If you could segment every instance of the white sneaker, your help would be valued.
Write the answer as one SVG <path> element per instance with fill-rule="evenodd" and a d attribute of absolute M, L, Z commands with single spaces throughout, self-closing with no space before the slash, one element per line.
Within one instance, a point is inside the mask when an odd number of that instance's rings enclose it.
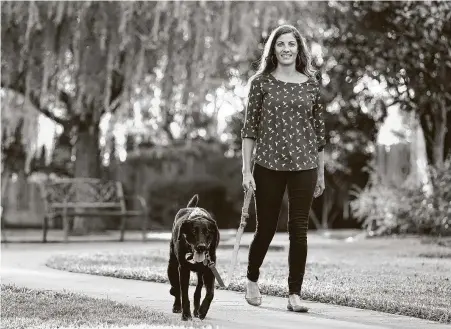
<path fill-rule="evenodd" d="M 250 305 L 257 306 L 261 305 L 262 299 L 257 282 L 253 282 L 248 279 L 246 289 L 245 298 L 246 300 Z"/>
<path fill-rule="evenodd" d="M 289 294 L 287 309 L 291 311 L 298 312 L 308 312 L 308 308 L 307 307 L 302 305 L 301 302 L 300 296 L 296 294 L 291 294 L 290 296 Z"/>

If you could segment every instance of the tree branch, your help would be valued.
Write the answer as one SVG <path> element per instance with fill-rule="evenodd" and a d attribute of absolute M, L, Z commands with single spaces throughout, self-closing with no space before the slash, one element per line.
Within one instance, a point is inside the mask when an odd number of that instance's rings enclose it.
<path fill-rule="evenodd" d="M 69 120 L 58 117 L 47 108 L 41 108 L 39 105 L 39 101 L 35 95 L 30 94 L 30 95 L 29 99 L 32 105 L 40 112 L 48 118 L 61 125 L 66 128 L 69 123 Z"/>
<path fill-rule="evenodd" d="M 59 91 L 59 97 L 58 99 L 65 104 L 66 108 L 68 112 L 69 113 L 73 113 L 72 110 L 73 112 L 72 102 L 71 98 L 69 94 L 63 91 Z"/>
<path fill-rule="evenodd" d="M 104 108 L 104 106 L 101 106 L 100 117 L 106 113 L 107 112 L 111 112 L 109 113 L 114 114 L 117 109 L 119 108 L 121 102 L 122 92 L 123 94 L 125 80 L 123 75 L 116 72 L 112 75 L 113 82 L 111 85 L 111 97 L 108 109 Z M 123 61 L 123 59 L 120 60 Z"/>
<path fill-rule="evenodd" d="M 41 108 L 38 96 L 33 93 L 30 93 L 29 98 L 29 100 L 34 107 L 40 112 L 47 117 L 53 121 L 65 127 L 68 125 L 69 121 L 58 117 L 47 108 Z M 20 94 L 25 97 L 25 88 L 21 86 L 7 85 L 2 82 L 1 85 L 2 88 L 6 88 Z"/>

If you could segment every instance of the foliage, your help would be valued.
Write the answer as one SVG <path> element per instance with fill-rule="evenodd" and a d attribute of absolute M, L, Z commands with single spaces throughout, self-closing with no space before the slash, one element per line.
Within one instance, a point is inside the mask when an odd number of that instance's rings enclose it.
<path fill-rule="evenodd" d="M 346 93 L 341 92 L 343 104 L 360 102 L 363 96 L 370 105 L 377 99 L 372 90 L 373 83 L 365 83 L 365 78 L 375 79 L 383 88 L 387 88 L 388 93 L 381 93 L 384 107 L 371 109 L 375 114 L 385 116 L 388 105 L 395 105 L 406 111 L 415 111 L 420 119 L 426 138 L 426 146 L 429 163 L 439 165 L 444 161 L 451 146 L 451 133 L 444 128 L 451 123 L 450 107 L 451 99 L 447 78 L 451 73 L 451 61 L 447 60 L 451 43 L 451 4 L 447 2 L 399 2 L 376 1 L 372 2 L 332 2 L 325 17 L 326 30 L 329 36 L 324 39 L 326 49 L 332 53 L 324 66 L 334 68 L 329 75 L 332 85 L 339 90 L 349 85 L 353 88 L 345 88 Z"/>
<path fill-rule="evenodd" d="M 38 131 L 38 113 L 24 97 L 9 90 L 6 90 L 1 92 L 1 121 L 2 125 L 1 132 L 2 160 L 2 169 L 5 164 L 12 170 L 15 171 L 29 170 L 30 163 L 35 150 Z"/>
<path fill-rule="evenodd" d="M 179 160 L 183 161 L 188 157 L 192 157 L 196 159 L 205 159 L 218 153 L 223 153 L 225 147 L 216 141 L 212 140 L 207 141 L 203 140 L 184 140 L 182 141 L 177 141 L 168 145 L 153 145 L 149 147 L 143 147 L 131 152 L 127 156 L 127 161 L 132 164 L 139 163 L 153 163 L 157 162 L 161 163 L 166 161 Z"/>
<path fill-rule="evenodd" d="M 125 162 L 119 165 L 118 175 L 115 179 L 121 180 L 129 194 L 137 193 L 145 197 L 151 206 L 151 221 L 159 224 L 168 230 L 171 226 L 177 207 L 185 205 L 195 193 L 203 192 L 201 198 L 206 199 L 207 204 L 223 224 L 220 225 L 228 225 L 229 218 L 237 218 L 237 215 L 232 216 L 238 207 L 236 203 L 237 198 L 234 197 L 241 185 L 241 176 L 240 163 L 238 159 L 225 157 L 226 146 L 217 141 L 189 140 L 165 146 L 156 145 L 146 148 L 142 147 L 130 153 Z"/>
<path fill-rule="evenodd" d="M 323 27 L 318 33 L 317 39 L 323 47 L 323 57 L 319 58 L 323 75 L 323 98 L 327 104 L 326 129 L 329 135 L 327 153 L 326 170 L 334 173 L 333 179 L 339 176 L 341 181 L 363 188 L 368 180 L 368 174 L 363 169 L 374 154 L 378 130 L 392 105 L 407 111 L 415 111 L 425 133 L 428 159 L 430 164 L 440 164 L 451 148 L 451 133 L 444 128 L 451 125 L 450 105 L 451 95 L 446 87 L 451 65 L 445 58 L 449 57 L 451 22 L 451 5 L 445 2 L 333 2 L 326 3 L 318 25 Z M 398 205 L 400 192 L 385 186 L 372 190 L 375 195 L 366 194 L 368 203 L 377 208 L 365 207 L 368 217 L 374 216 L 374 223 L 385 220 L 388 228 L 399 226 L 395 218 L 389 218 L 403 205 Z M 396 199 L 384 202 L 386 193 Z M 378 195 L 383 196 L 380 206 L 376 200 Z M 347 184 L 336 184 L 343 187 Z"/>
<path fill-rule="evenodd" d="M 222 182 L 226 190 L 227 201 L 231 203 L 231 207 L 235 213 L 239 214 L 241 211 L 244 195 L 242 185 L 241 159 L 236 157 L 228 158 L 220 154 L 215 155 L 206 160 L 206 168 L 207 174 L 212 175 Z M 230 218 L 232 224 L 237 227 L 239 224 L 239 216 L 237 216 L 233 222 Z"/>
<path fill-rule="evenodd" d="M 219 188 L 217 198 L 221 199 L 225 208 L 220 212 L 216 206 L 212 205 L 220 219 L 221 225 L 238 227 L 243 198 L 243 191 L 241 183 L 241 158 L 225 156 L 227 146 L 217 141 L 205 141 L 201 140 L 180 142 L 166 146 L 155 145 L 149 148 L 141 148 L 129 154 L 123 168 L 131 175 L 125 174 L 120 178 L 129 190 L 140 191 L 148 191 L 142 193 L 148 196 L 148 202 L 153 202 L 152 199 L 159 198 L 158 193 L 164 199 L 166 192 L 162 192 L 161 187 L 172 189 L 180 185 L 189 192 L 176 192 L 176 194 L 182 193 L 180 203 L 185 204 L 193 194 L 207 187 L 214 189 Z M 164 221 L 174 215 L 162 215 L 158 213 L 156 217 L 152 215 L 152 220 Z M 146 180 L 137 179 L 136 177 L 148 177 Z M 158 202 L 166 203 L 170 201 L 164 201 Z M 153 213 L 155 209 L 151 208 Z"/>
<path fill-rule="evenodd" d="M 424 193 L 419 189 L 413 189 L 402 199 L 412 205 L 408 212 L 402 215 L 406 217 L 408 216 L 414 219 L 414 223 L 417 230 L 421 233 L 428 233 L 436 235 L 446 235 L 451 234 L 451 154 L 444 163 L 443 167 L 437 168 L 433 166 L 428 166 L 428 171 L 431 182 L 431 191 Z"/>
<path fill-rule="evenodd" d="M 429 166 L 428 170 L 431 183 L 431 190 L 426 185 L 422 188 L 407 181 L 401 186 L 395 186 L 382 183 L 378 178 L 376 173 L 372 171 L 369 184 L 361 191 L 356 193 L 356 199 L 351 202 L 351 209 L 353 213 L 362 223 L 363 228 L 367 230 L 370 235 L 403 234 L 408 233 L 438 235 L 451 235 L 451 156 L 445 162 L 444 168 Z"/>
<path fill-rule="evenodd" d="M 158 222 L 166 229 L 171 229 L 175 215 L 180 208 L 186 207 L 189 201 L 195 194 L 199 194 L 199 201 L 198 206 L 207 209 L 214 217 L 220 227 L 223 228 L 228 227 L 228 221 L 230 217 L 230 206 L 226 200 L 226 191 L 222 182 L 214 177 L 207 175 L 199 175 L 194 177 L 182 178 L 175 177 L 170 180 L 164 180 L 154 184 L 148 194 L 148 201 L 152 210 L 152 221 Z"/>
<path fill-rule="evenodd" d="M 151 127 L 159 141 L 171 141 L 175 137 L 172 128 L 174 124 L 180 128 L 182 139 L 190 137 L 190 130 L 212 123 L 201 110 L 207 103 L 206 96 L 217 88 L 226 85 L 229 78 L 235 75 L 232 70 L 247 64 L 252 50 L 257 49 L 261 35 L 282 19 L 296 21 L 300 26 L 311 28 L 313 21 L 299 18 L 301 13 L 307 17 L 315 11 L 316 6 L 303 3 L 286 3 L 282 6 L 257 2 L 170 2 L 166 1 L 130 2 L 2 2 L 2 88 L 10 88 L 24 95 L 42 113 L 63 126 L 65 130 L 85 131 L 94 129 L 104 114 L 114 114 L 110 124 L 135 116 L 133 104 L 139 103 L 142 117 Z M 98 136 L 93 135 L 91 139 L 97 140 Z"/>
<path fill-rule="evenodd" d="M 351 210 L 353 214 L 362 224 L 362 228 L 366 230 L 370 236 L 386 235 L 400 233 L 407 233 L 412 226 L 410 222 L 400 221 L 400 214 L 408 212 L 411 205 L 401 202 L 403 195 L 401 191 L 394 187 L 388 186 L 378 183 L 371 182 L 371 177 L 369 183 L 357 196 L 355 192 L 356 199 L 350 202 Z"/>

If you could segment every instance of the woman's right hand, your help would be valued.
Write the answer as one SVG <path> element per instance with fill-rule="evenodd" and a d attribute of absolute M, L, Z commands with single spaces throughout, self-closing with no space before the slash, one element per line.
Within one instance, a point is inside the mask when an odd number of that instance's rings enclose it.
<path fill-rule="evenodd" d="M 242 184 L 245 191 L 249 190 L 249 188 L 252 188 L 254 192 L 256 189 L 256 185 L 254 179 L 254 178 L 251 172 L 247 172 L 249 173 L 243 173 L 243 179 Z"/>

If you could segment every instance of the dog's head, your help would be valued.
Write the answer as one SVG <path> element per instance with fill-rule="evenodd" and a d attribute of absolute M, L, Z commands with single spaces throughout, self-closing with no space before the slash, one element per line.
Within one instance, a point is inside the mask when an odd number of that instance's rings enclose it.
<path fill-rule="evenodd" d="M 182 237 L 190 247 L 194 254 L 195 260 L 199 262 L 203 261 L 205 257 L 205 253 L 213 248 L 216 248 L 219 241 L 219 231 L 216 222 L 206 210 L 198 207 L 193 207 L 193 208 L 182 222 L 179 230 L 178 239 L 179 241 Z M 188 204 L 192 205 L 192 201 Z"/>

